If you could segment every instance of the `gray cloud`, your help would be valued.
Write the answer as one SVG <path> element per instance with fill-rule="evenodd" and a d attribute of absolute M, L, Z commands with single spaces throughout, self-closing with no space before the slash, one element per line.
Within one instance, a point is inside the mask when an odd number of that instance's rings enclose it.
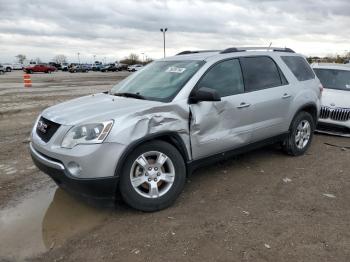
<path fill-rule="evenodd" d="M 173 54 L 181 50 L 191 48 L 199 49 L 222 48 L 234 45 L 267 45 L 272 42 L 276 45 L 289 46 L 304 54 L 317 54 L 340 53 L 350 48 L 347 38 L 350 33 L 350 4 L 348 0 L 319 1 L 293 0 L 262 0 L 212 1 L 201 0 L 141 1 L 136 0 L 122 1 L 104 0 L 92 2 L 88 1 L 28 0 L 8 1 L 0 0 L 0 61 L 12 60 L 17 53 L 25 53 L 29 57 L 41 57 L 47 60 L 59 53 L 67 54 L 72 60 L 78 51 L 88 59 L 95 55 L 112 59 L 120 58 L 131 52 L 139 53 L 143 52 L 155 58 L 162 56 L 162 38 L 159 27 L 168 26 L 167 38 L 168 54 Z"/>

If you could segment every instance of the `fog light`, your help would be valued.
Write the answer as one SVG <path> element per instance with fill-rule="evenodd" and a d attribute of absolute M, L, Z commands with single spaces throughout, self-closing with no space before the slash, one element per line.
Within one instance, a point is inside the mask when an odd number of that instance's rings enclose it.
<path fill-rule="evenodd" d="M 75 176 L 79 176 L 81 172 L 81 168 L 79 164 L 73 161 L 71 162 L 69 162 L 67 166 L 68 169 L 71 174 Z"/>

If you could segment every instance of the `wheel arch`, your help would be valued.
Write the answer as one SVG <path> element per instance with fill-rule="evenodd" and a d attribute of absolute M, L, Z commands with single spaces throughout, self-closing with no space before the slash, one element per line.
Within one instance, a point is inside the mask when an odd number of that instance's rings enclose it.
<path fill-rule="evenodd" d="M 294 115 L 290 124 L 289 128 L 289 130 L 291 126 L 295 117 L 301 112 L 304 111 L 304 112 L 308 112 L 312 117 L 313 118 L 315 127 L 316 127 L 318 119 L 318 112 L 317 105 L 313 103 L 309 103 L 302 106 L 298 109 Z"/>
<path fill-rule="evenodd" d="M 168 143 L 175 147 L 180 153 L 182 156 L 186 165 L 190 160 L 190 157 L 187 149 L 185 143 L 178 133 L 174 132 L 159 132 L 161 133 L 151 134 L 149 135 L 141 138 L 133 142 L 125 149 L 120 158 L 117 164 L 115 172 L 115 176 L 119 176 L 120 173 L 122 169 L 126 159 L 128 155 L 140 145 L 150 141 L 156 140 L 160 140 Z"/>

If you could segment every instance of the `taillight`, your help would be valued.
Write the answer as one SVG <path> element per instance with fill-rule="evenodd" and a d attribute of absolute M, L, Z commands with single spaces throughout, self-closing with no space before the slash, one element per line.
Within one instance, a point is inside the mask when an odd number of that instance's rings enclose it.
<path fill-rule="evenodd" d="M 320 83 L 319 86 L 320 93 L 320 97 L 321 97 L 324 89 L 323 85 Z"/>
<path fill-rule="evenodd" d="M 319 87 L 321 93 L 322 93 L 324 88 L 322 84 L 320 84 Z"/>

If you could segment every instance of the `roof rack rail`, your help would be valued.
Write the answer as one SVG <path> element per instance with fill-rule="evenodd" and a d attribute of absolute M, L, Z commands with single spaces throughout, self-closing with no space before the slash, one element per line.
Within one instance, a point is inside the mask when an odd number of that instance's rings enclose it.
<path fill-rule="evenodd" d="M 218 52 L 221 50 L 201 50 L 195 51 L 185 50 L 187 51 L 183 51 L 175 55 L 181 55 L 192 54 L 199 53 L 214 52 Z"/>
<path fill-rule="evenodd" d="M 294 50 L 291 49 L 286 47 L 285 48 L 275 47 L 240 47 L 242 48 L 230 47 L 232 48 L 228 48 L 220 52 L 220 54 L 221 54 L 236 52 L 253 51 L 260 50 L 272 51 L 277 52 L 284 52 L 295 53 Z"/>
<path fill-rule="evenodd" d="M 240 50 L 236 48 L 232 47 L 234 48 L 228 48 L 220 52 L 220 54 L 230 53 L 235 52 L 246 51 L 244 50 Z"/>

